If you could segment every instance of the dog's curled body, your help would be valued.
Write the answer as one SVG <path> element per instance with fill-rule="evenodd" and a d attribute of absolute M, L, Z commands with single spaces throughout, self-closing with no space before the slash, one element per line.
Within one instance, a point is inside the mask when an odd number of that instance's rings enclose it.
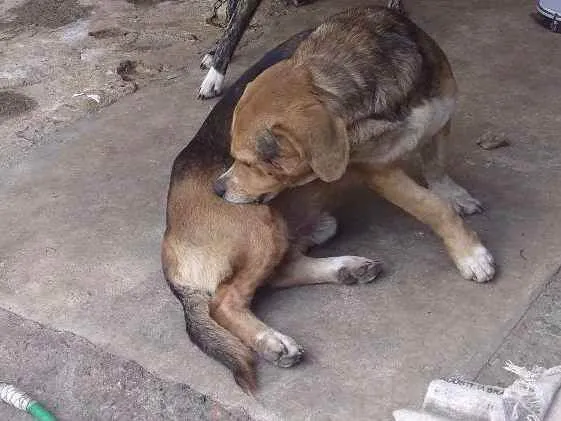
<path fill-rule="evenodd" d="M 194 138 L 174 161 L 170 182 L 166 216 L 167 224 L 162 245 L 162 262 L 164 275 L 170 287 L 183 306 L 189 336 L 201 349 L 231 369 L 238 383 L 246 392 L 255 389 L 256 383 L 252 362 L 252 352 L 246 343 L 230 332 L 231 328 L 228 324 L 232 317 L 221 312 L 234 300 L 246 300 L 259 285 L 242 285 L 249 291 L 237 291 L 232 286 L 236 279 L 244 278 L 263 283 L 284 256 L 288 248 L 290 235 L 285 219 L 276 208 L 264 205 L 246 206 L 230 204 L 213 193 L 213 182 L 232 162 L 229 152 L 229 131 L 233 110 L 247 83 L 267 67 L 291 55 L 295 48 L 310 32 L 306 31 L 293 37 L 270 52 L 242 76 L 227 92 L 211 112 Z M 250 303 L 236 303 L 235 308 L 246 306 Z M 317 217 L 312 210 L 310 218 Z"/>
<path fill-rule="evenodd" d="M 330 197 L 358 179 L 433 228 L 442 239 L 463 277 L 485 283 L 495 275 L 492 257 L 455 211 L 474 213 L 480 204 L 448 176 L 442 166 L 441 147 L 447 140 L 452 112 L 456 86 L 446 58 L 435 42 L 399 12 L 378 7 L 347 11 L 328 20 L 314 31 L 302 32 L 276 48 L 240 77 L 211 112 L 194 138 L 174 161 L 168 195 L 166 229 L 162 245 L 162 265 L 167 282 L 184 307 L 187 332 L 196 345 L 231 369 L 239 385 L 248 392 L 257 388 L 252 351 L 279 367 L 290 367 L 300 360 L 303 350 L 293 339 L 259 321 L 249 308 L 256 289 L 265 283 L 275 288 L 318 283 L 352 284 L 373 281 L 380 271 L 380 262 L 353 255 L 314 259 L 303 254 L 310 247 L 324 242 L 336 233 L 336 220 L 325 212 L 326 205 L 340 201 Z M 424 173 L 429 189 L 416 184 L 399 166 L 397 162 L 416 149 L 424 156 Z M 340 48 L 329 47 L 330 41 Z"/>
<path fill-rule="evenodd" d="M 458 214 L 472 214 L 481 210 L 481 204 L 447 174 L 445 158 L 457 93 L 456 83 L 447 58 L 436 42 L 402 13 L 382 7 L 367 7 L 344 11 L 329 18 L 303 41 L 292 56 L 267 69 L 248 85 L 233 114 L 231 152 L 235 163 L 216 181 L 217 193 L 232 203 L 262 203 L 291 188 L 319 179 L 327 183 L 332 183 L 351 173 L 382 196 L 428 225 L 441 237 L 460 273 L 467 279 L 483 282 L 491 280 L 495 273 L 494 260 L 473 231 L 462 220 Z M 421 155 L 426 188 L 410 177 L 402 165 L 413 153 Z"/>
<path fill-rule="evenodd" d="M 318 181 L 284 192 L 267 205 L 243 205 L 230 203 L 220 198 L 213 189 L 214 180 L 233 162 L 229 154 L 230 126 L 234 108 L 247 84 L 265 69 L 290 56 L 311 31 L 303 31 L 269 52 L 231 87 L 213 109 L 193 139 L 174 160 L 168 194 L 165 235 L 162 244 L 162 264 L 165 277 L 170 287 L 183 306 L 188 334 L 193 342 L 206 353 L 224 364 L 232 371 L 237 382 L 246 392 L 256 389 L 256 378 L 253 366 L 253 351 L 277 366 L 290 367 L 300 360 L 303 350 L 293 339 L 276 331 L 256 318 L 250 310 L 250 302 L 257 288 L 265 283 L 273 288 L 322 283 L 352 284 L 369 282 L 375 279 L 382 269 L 379 261 L 356 256 L 313 258 L 303 255 L 310 247 L 323 243 L 335 234 L 337 227 L 335 219 L 327 213 L 332 197 L 352 179 L 343 178 L 339 183 L 328 184 Z"/>

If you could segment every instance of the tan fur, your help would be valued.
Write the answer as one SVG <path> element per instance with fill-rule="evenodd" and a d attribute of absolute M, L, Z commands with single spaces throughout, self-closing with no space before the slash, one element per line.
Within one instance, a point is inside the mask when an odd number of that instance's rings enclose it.
<path fill-rule="evenodd" d="M 393 46 L 391 36 L 387 46 L 392 53 L 389 69 L 369 57 L 371 40 L 361 38 L 361 25 L 372 23 L 381 33 L 394 24 L 406 33 L 417 30 L 399 15 L 377 9 L 347 12 L 330 20 L 305 40 L 292 58 L 271 67 L 258 62 L 215 107 L 191 143 L 177 156 L 172 173 L 167 203 L 167 224 L 162 246 L 162 264 L 166 280 L 183 305 L 188 335 L 201 349 L 231 369 L 239 385 L 249 393 L 257 388 L 252 352 L 283 368 L 298 363 L 303 350 L 293 339 L 267 326 L 249 310 L 255 290 L 265 284 L 281 287 L 321 283 L 347 284 L 373 281 L 380 271 L 380 262 L 353 255 L 319 259 L 305 256 L 306 250 L 334 236 L 337 224 L 325 209 L 341 200 L 339 192 L 351 183 L 362 182 L 431 227 L 442 238 L 450 254 L 464 277 L 487 282 L 493 275 L 492 258 L 454 210 L 468 212 L 479 203 L 447 176 L 443 166 L 443 148 L 447 141 L 457 88 L 445 56 L 431 39 L 419 32 L 416 47 L 407 42 Z M 399 167 L 403 157 L 422 149 L 429 189 L 420 186 Z M 236 160 L 227 171 L 226 128 L 233 114 L 231 153 Z M 423 49 L 434 79 L 426 79 L 418 49 Z M 297 36 L 276 49 L 293 52 L 303 37 Z M 240 88 L 261 72 L 244 93 L 233 112 Z M 322 51 L 323 41 L 333 46 Z M 375 93 L 367 91 L 374 86 L 380 87 Z M 371 65 L 373 73 L 362 74 Z M 252 203 L 248 202 L 268 202 L 268 206 Z"/>
<path fill-rule="evenodd" d="M 450 254 L 463 276 L 483 282 L 493 278 L 494 269 L 492 257 L 481 244 L 476 234 L 465 225 L 455 211 L 469 213 L 479 210 L 478 202 L 452 180 L 444 170 L 443 149 L 448 137 L 457 95 L 456 83 L 446 57 L 435 42 L 409 20 L 390 11 L 372 8 L 348 11 L 334 17 L 314 31 L 300 46 L 292 57 L 266 70 L 247 87 L 235 111 L 232 127 L 231 155 L 236 159 L 230 170 L 221 177 L 225 199 L 233 202 L 244 203 L 269 200 L 285 189 L 304 184 L 316 178 L 329 182 L 337 180 L 347 171 L 356 172 L 363 181 L 388 199 L 431 227 L 443 240 Z M 399 169 L 402 161 L 412 154 L 422 150 L 430 151 L 423 155 L 430 190 L 420 186 Z M 267 160 L 259 152 L 263 132 L 274 138 L 267 138 Z"/>

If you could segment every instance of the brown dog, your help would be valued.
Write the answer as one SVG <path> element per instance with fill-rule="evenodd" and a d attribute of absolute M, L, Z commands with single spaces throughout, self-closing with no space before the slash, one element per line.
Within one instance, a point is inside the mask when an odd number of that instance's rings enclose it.
<path fill-rule="evenodd" d="M 194 138 L 175 160 L 170 181 L 167 210 L 167 226 L 162 245 L 162 264 L 166 279 L 183 306 L 188 334 L 195 344 L 232 370 L 236 380 L 246 392 L 255 389 L 256 381 L 253 365 L 253 351 L 280 367 L 289 367 L 298 362 L 302 355 L 302 348 L 292 339 L 267 326 L 253 315 L 249 307 L 256 289 L 266 282 L 271 286 L 285 287 L 309 283 L 351 283 L 372 281 L 382 269 L 378 261 L 352 256 L 325 258 L 310 258 L 302 254 L 310 247 L 328 240 L 336 232 L 336 220 L 324 211 L 330 191 L 337 183 L 328 185 L 318 181 L 282 194 L 268 206 L 231 204 L 219 198 L 213 191 L 213 181 L 233 163 L 229 153 L 229 131 L 234 108 L 247 83 L 269 66 L 290 56 L 296 47 L 311 32 L 306 30 L 273 50 L 243 75 L 225 94 L 211 112 Z"/>
<path fill-rule="evenodd" d="M 458 213 L 470 214 L 480 210 L 480 203 L 446 174 L 443 160 L 457 94 L 456 83 L 445 55 L 435 42 L 404 15 L 394 10 L 375 7 L 349 10 L 331 18 L 321 25 L 298 47 L 293 56 L 269 68 L 248 85 L 235 110 L 233 118 L 231 153 L 236 161 L 215 183 L 216 193 L 231 203 L 266 203 L 285 189 L 306 184 L 317 179 L 330 183 L 351 172 L 384 197 L 431 227 L 443 240 L 452 259 L 464 277 L 479 282 L 489 281 L 495 274 L 493 258 L 472 230 L 465 225 Z M 400 168 L 401 161 L 414 152 L 420 152 L 424 163 L 424 172 L 429 188 L 421 187 Z"/>
<path fill-rule="evenodd" d="M 429 102 L 427 108 L 417 108 L 425 101 L 420 94 L 406 95 L 412 102 L 396 102 L 397 91 L 384 88 L 375 103 L 384 130 L 366 118 L 351 130 L 316 103 L 309 103 L 308 85 L 292 74 L 286 76 L 295 85 L 283 87 L 271 97 L 267 84 L 258 77 L 239 105 L 234 123 L 232 151 L 238 159 L 225 177 L 221 177 L 214 189 L 228 200 L 244 202 L 273 199 L 266 205 L 228 203 L 213 192 L 213 181 L 231 165 L 229 132 L 234 109 L 248 83 L 273 65 L 286 66 L 298 45 L 309 49 L 308 31 L 294 37 L 270 52 L 239 79 L 214 108 L 192 141 L 177 157 L 173 166 L 168 197 L 166 230 L 162 245 L 162 264 L 166 279 L 183 306 L 188 334 L 194 343 L 233 371 L 236 380 L 247 392 L 256 388 L 252 351 L 281 367 L 290 367 L 301 359 L 302 349 L 293 339 L 278 332 L 256 318 L 248 308 L 256 289 L 264 284 L 281 287 L 318 283 L 352 283 L 373 281 L 380 271 L 379 261 L 353 256 L 311 258 L 303 255 L 309 247 L 325 242 L 335 234 L 337 221 L 326 212 L 326 205 L 338 202 L 329 197 L 357 175 L 378 187 L 386 197 L 426 218 L 446 240 L 451 250 L 463 251 L 476 262 L 465 267 L 484 267 L 474 272 L 480 281 L 491 278 L 492 272 L 473 249 L 480 245 L 475 235 L 466 229 L 452 207 L 429 191 L 417 185 L 396 168 L 379 165 L 372 169 L 371 156 L 395 156 L 392 164 L 403 155 L 402 150 L 422 130 L 445 134 L 427 115 L 441 109 Z M 415 62 L 407 54 L 418 51 L 425 76 L 398 82 L 403 89 L 414 85 L 416 92 L 456 91 L 445 57 L 429 38 L 399 14 L 377 9 L 368 9 L 388 31 L 386 63 L 414 68 Z M 458 193 L 456 204 L 467 211 L 474 210 L 479 204 L 444 175 L 437 159 L 428 161 L 427 173 L 434 189 L 448 194 L 451 190 Z M 360 153 L 364 160 L 355 161 L 356 145 L 349 142 L 358 132 L 365 136 L 378 132 L 381 141 L 369 141 L 378 148 Z M 405 51 L 392 31 L 404 31 L 416 40 L 407 42 Z M 326 83 L 318 94 L 336 100 L 336 86 Z M 349 81 L 348 92 L 363 81 L 358 73 Z M 309 40 L 315 42 L 317 34 L 330 33 L 321 25 Z M 377 73 L 376 78 L 398 80 L 390 74 Z M 259 99 L 262 84 L 262 110 L 251 104 Z M 333 44 L 346 42 L 347 37 L 342 32 Z M 333 74 L 343 77 L 334 60 Z M 418 125 L 406 126 L 403 121 L 414 121 Z M 266 125 L 262 131 L 255 123 L 260 121 Z M 442 84 L 437 83 L 434 75 L 441 75 Z M 305 184 L 295 189 L 284 189 L 297 184 Z M 368 147 L 368 139 L 358 146 Z M 247 114 L 252 108 L 256 119 Z M 433 156 L 427 146 L 426 157 Z M 364 67 L 373 64 L 365 59 Z"/>

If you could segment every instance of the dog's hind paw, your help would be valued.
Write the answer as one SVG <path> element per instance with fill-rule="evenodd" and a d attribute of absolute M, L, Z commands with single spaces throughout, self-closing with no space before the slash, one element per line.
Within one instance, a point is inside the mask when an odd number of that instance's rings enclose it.
<path fill-rule="evenodd" d="M 201 85 L 198 96 L 199 99 L 209 99 L 221 95 L 224 79 L 224 75 L 216 70 L 214 67 L 211 67 Z"/>
<path fill-rule="evenodd" d="M 458 195 L 451 198 L 452 204 L 456 212 L 460 215 L 470 215 L 483 212 L 483 207 L 481 202 L 466 192 L 466 195 Z"/>
<path fill-rule="evenodd" d="M 470 215 L 483 212 L 483 207 L 480 201 L 475 198 L 466 190 L 453 181 L 450 177 L 446 176 L 443 179 L 430 183 L 430 189 L 441 198 L 450 202 L 458 215 Z"/>
<path fill-rule="evenodd" d="M 339 257 L 341 265 L 337 270 L 336 274 L 338 282 L 348 285 L 358 283 L 363 284 L 373 282 L 383 270 L 383 266 L 380 260 L 372 260 L 361 257 L 353 256 L 342 256 Z"/>
<path fill-rule="evenodd" d="M 460 272 L 464 278 L 481 283 L 490 281 L 495 276 L 495 265 L 493 257 L 487 249 L 481 245 L 478 245 L 473 248 L 469 254 L 457 259 L 456 264 Z"/>
<path fill-rule="evenodd" d="M 298 363 L 302 358 L 304 351 L 304 349 L 291 338 L 272 329 L 260 334 L 256 341 L 259 354 L 266 360 L 279 367 L 286 368 L 290 367 Z"/>

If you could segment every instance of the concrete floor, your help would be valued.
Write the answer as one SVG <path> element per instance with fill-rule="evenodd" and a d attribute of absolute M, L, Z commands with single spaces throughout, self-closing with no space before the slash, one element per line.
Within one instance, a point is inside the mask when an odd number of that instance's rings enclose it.
<path fill-rule="evenodd" d="M 557 140 L 561 129 L 561 53 L 561 37 L 537 26 L 529 16 L 534 3 L 518 0 L 499 2 L 430 0 L 410 3 L 413 18 L 439 41 L 453 65 L 462 93 L 454 131 L 452 175 L 486 204 L 486 213 L 468 219 L 495 255 L 501 269 L 495 283 L 478 285 L 462 280 L 429 230 L 388 204 L 359 191 L 341 210 L 342 235 L 317 253 L 324 255 L 351 254 L 382 257 L 389 271 L 376 284 L 352 287 L 320 286 L 264 293 L 257 298 L 256 311 L 265 321 L 305 345 L 308 357 L 300 366 L 287 370 L 260 365 L 260 389 L 255 399 L 242 395 L 225 369 L 202 354 L 186 337 L 180 308 L 160 275 L 159 244 L 162 234 L 165 197 L 171 161 L 198 128 L 213 102 L 198 102 L 193 97 L 202 76 L 193 61 L 183 75 L 158 86 L 149 86 L 109 107 L 49 136 L 49 141 L 0 172 L 0 228 L 0 306 L 20 316 L 84 338 L 122 359 L 133 360 L 162 381 L 184 383 L 230 407 L 242 407 L 257 420 L 388 420 L 393 409 L 418 406 L 429 381 L 440 376 L 460 375 L 492 382 L 498 379 L 501 358 L 531 365 L 535 363 L 560 364 L 559 354 L 547 350 L 558 345 L 561 320 L 554 300 L 543 306 L 561 264 L 561 146 Z M 275 17 L 260 39 L 241 50 L 229 74 L 231 79 L 268 49 L 291 34 L 348 5 L 372 3 L 368 1 L 319 0 L 296 13 Z M 507 134 L 512 146 L 491 151 L 480 150 L 474 140 L 486 131 Z M 520 335 L 540 326 L 527 341 Z M 18 365 L 18 356 L 8 354 L 8 360 Z M 523 323 L 535 311 L 534 323 Z"/>
<path fill-rule="evenodd" d="M 34 399 L 44 403 L 60 420 L 100 420 L 131 421 L 135 420 L 168 421 L 251 421 L 250 417 L 241 409 L 229 411 L 215 401 L 193 390 L 185 384 L 165 381 L 150 373 L 138 364 L 111 354 L 72 333 L 56 331 L 0 309 L 0 322 L 3 338 L 0 344 L 0 354 L 9 357 L 0 359 L 0 371 L 3 381 L 7 381 L 32 394 Z M 0 403 L 0 418 L 4 421 L 29 421 L 30 417 L 24 412 Z"/>

